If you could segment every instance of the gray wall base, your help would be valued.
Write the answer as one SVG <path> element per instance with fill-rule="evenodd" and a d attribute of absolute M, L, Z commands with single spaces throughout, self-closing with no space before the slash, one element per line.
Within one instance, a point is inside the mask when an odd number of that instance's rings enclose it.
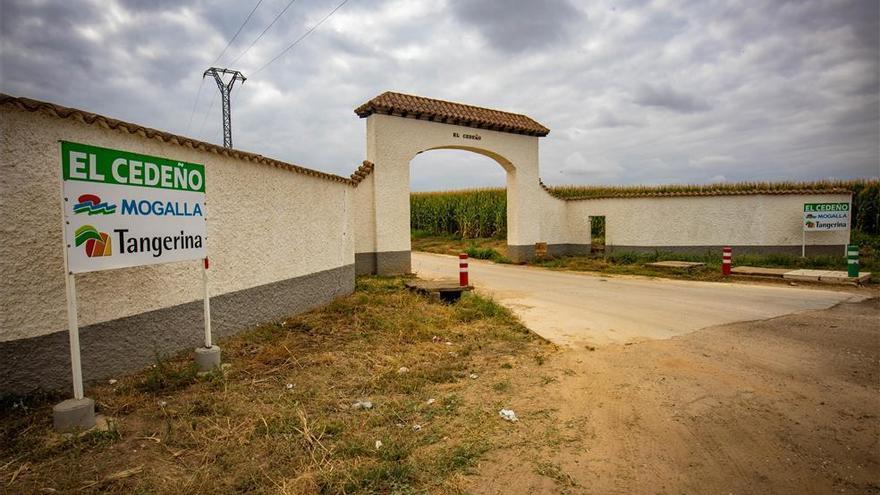
<path fill-rule="evenodd" d="M 378 252 L 356 253 L 355 256 L 356 275 L 365 275 L 376 274 L 384 276 L 407 274 L 411 273 L 411 251 L 398 251 L 394 252 Z"/>
<path fill-rule="evenodd" d="M 356 275 L 369 275 L 376 274 L 376 253 L 372 252 L 367 252 L 363 253 L 355 253 L 355 269 Z"/>
<path fill-rule="evenodd" d="M 588 244 L 548 244 L 548 254 L 551 256 L 585 256 L 591 254 L 591 246 Z"/>
<path fill-rule="evenodd" d="M 507 244 L 507 256 L 510 261 L 514 263 L 522 263 L 530 261 L 535 258 L 535 244 L 527 245 L 513 245 Z M 549 245 L 548 247 L 548 253 L 549 251 Z"/>
<path fill-rule="evenodd" d="M 634 252 L 645 253 L 661 252 L 689 254 L 704 254 L 708 253 L 720 255 L 724 246 L 634 246 L 606 245 L 606 253 Z M 732 246 L 734 260 L 738 254 L 786 254 L 796 256 L 801 256 L 801 245 L 734 246 Z M 845 245 L 808 245 L 806 247 L 806 256 L 824 255 L 845 257 Z"/>
<path fill-rule="evenodd" d="M 187 349 L 191 349 L 204 344 L 203 300 L 191 302 L 79 328 L 84 381 L 94 381 L 141 369 L 162 357 Z M 215 339 L 233 335 L 261 323 L 300 313 L 325 304 L 338 297 L 353 293 L 354 287 L 355 265 L 341 267 L 217 296 L 211 298 L 212 330 Z M 31 392 L 39 389 L 48 390 L 71 389 L 70 355 L 67 329 L 59 330 L 43 336 L 0 343 L 0 395 Z"/>

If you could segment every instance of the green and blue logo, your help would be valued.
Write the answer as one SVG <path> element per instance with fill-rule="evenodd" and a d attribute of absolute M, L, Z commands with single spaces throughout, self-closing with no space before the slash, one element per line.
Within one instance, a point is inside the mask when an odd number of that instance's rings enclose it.
<path fill-rule="evenodd" d="M 86 213 L 89 215 L 107 215 L 114 214 L 116 211 L 117 205 L 106 202 L 102 202 L 99 196 L 92 194 L 86 194 L 79 196 L 78 201 L 73 207 L 73 211 L 75 214 Z"/>

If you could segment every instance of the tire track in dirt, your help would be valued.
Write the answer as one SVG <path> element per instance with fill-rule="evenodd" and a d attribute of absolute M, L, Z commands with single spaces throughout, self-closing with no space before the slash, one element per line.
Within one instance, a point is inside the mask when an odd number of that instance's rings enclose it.
<path fill-rule="evenodd" d="M 473 493 L 746 493 L 880 493 L 880 425 L 880 308 L 876 299 L 767 320 L 715 327 L 667 340 L 606 347 L 595 351 L 561 351 L 550 360 L 547 371 L 556 381 L 535 387 L 533 377 L 525 377 L 518 386 L 534 405 L 558 409 L 553 417 L 542 422 L 523 414 L 522 424 L 538 431 L 549 423 L 569 426 L 569 440 L 549 448 L 539 442 L 491 454 L 473 481 Z M 537 473 L 531 464 L 537 456 L 546 457 L 573 484 L 562 483 Z"/>

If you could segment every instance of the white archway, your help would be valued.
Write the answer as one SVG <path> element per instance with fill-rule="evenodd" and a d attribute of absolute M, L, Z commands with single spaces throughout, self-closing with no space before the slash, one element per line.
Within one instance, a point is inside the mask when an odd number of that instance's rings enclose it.
<path fill-rule="evenodd" d="M 524 261 L 533 258 L 535 243 L 540 241 L 540 202 L 543 191 L 539 183 L 538 139 L 550 131 L 527 116 L 396 93 L 384 93 L 357 108 L 356 113 L 367 120 L 367 160 L 375 164 L 372 173 L 356 190 L 356 218 L 355 259 L 358 273 L 398 274 L 411 272 L 409 220 L 410 162 L 419 152 L 440 149 L 456 149 L 469 151 L 487 156 L 499 163 L 507 172 L 508 218 L 508 257 L 515 261 Z"/>

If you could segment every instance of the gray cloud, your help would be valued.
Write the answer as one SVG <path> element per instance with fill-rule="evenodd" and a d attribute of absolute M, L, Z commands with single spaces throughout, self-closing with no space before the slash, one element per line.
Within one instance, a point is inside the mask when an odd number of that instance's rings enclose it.
<path fill-rule="evenodd" d="M 450 5 L 454 16 L 464 24 L 476 28 L 494 48 L 503 52 L 517 52 L 540 49 L 568 40 L 572 30 L 579 28 L 586 28 L 584 16 L 566 0 L 547 0 L 543 1 L 523 0 L 509 0 L 502 2 L 491 0 L 457 0 Z"/>
<path fill-rule="evenodd" d="M 365 157 L 364 124 L 351 109 L 384 90 L 394 90 L 525 113 L 551 128 L 552 133 L 541 141 L 541 175 L 547 183 L 643 183 L 754 180 L 842 178 L 880 176 L 880 48 L 880 3 L 871 0 L 797 1 L 670 0 L 662 5 L 638 1 L 600 3 L 409 0 L 353 0 L 287 55 L 259 73 L 254 72 L 337 5 L 330 0 L 299 0 L 235 66 L 250 78 L 232 92 L 235 147 L 346 176 Z M 217 90 L 208 80 L 199 92 L 202 72 L 213 62 L 256 1 L 214 0 L 151 1 L 117 0 L 44 1 L 2 0 L 0 10 L 0 91 L 75 107 L 213 142 L 221 142 Z M 438 151 L 421 154 L 412 162 L 413 187 L 421 190 L 504 184 L 504 171 L 488 158 L 464 152 Z M 265 0 L 218 65 L 228 65 L 286 5 L 288 0 Z M 187 126 L 198 93 L 193 123 Z"/>
<path fill-rule="evenodd" d="M 657 107 L 666 109 L 682 113 L 690 113 L 706 111 L 710 109 L 710 105 L 701 98 L 679 91 L 667 86 L 643 85 L 636 93 L 634 100 L 638 105 Z"/>

